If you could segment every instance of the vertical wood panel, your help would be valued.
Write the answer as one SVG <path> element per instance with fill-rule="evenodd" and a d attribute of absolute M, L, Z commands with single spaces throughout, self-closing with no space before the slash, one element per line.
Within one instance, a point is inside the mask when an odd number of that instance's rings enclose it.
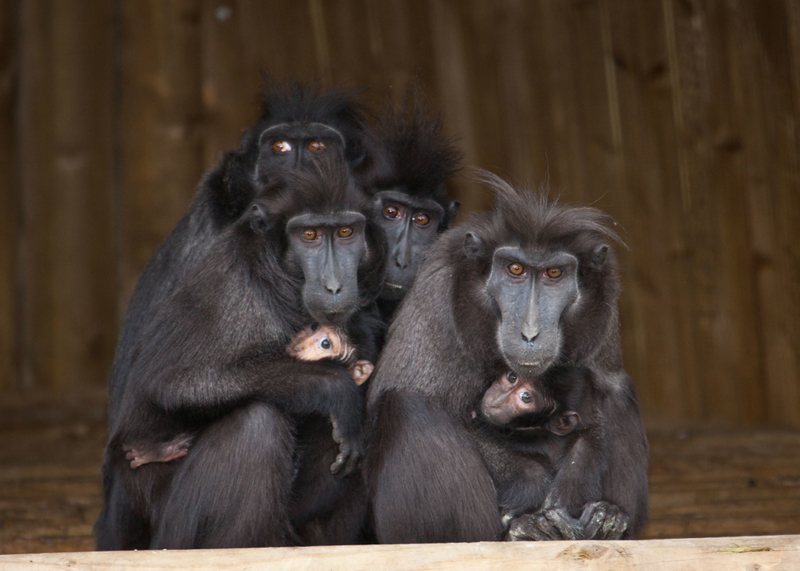
<path fill-rule="evenodd" d="M 463 11 L 476 2 L 461 3 L 450 0 L 431 0 L 429 4 L 428 31 L 432 39 L 432 59 L 435 64 L 435 78 L 436 93 L 447 121 L 444 126 L 444 133 L 450 137 L 457 137 L 467 165 L 486 165 L 479 157 L 479 135 L 473 112 L 483 115 L 492 114 L 492 109 L 476 109 L 472 98 L 478 95 L 469 86 L 475 84 L 470 75 L 476 65 L 472 51 L 477 40 L 476 31 L 467 29 Z M 470 181 L 467 172 L 467 180 L 460 185 L 461 191 L 458 197 L 465 212 L 473 212 L 488 207 L 491 203 L 491 197 L 476 184 Z M 420 21 L 419 26 L 426 25 Z"/>
<path fill-rule="evenodd" d="M 0 387 L 101 382 L 105 377 L 116 326 L 115 303 L 122 308 L 150 255 L 185 213 L 202 173 L 217 162 L 222 151 L 237 147 L 241 131 L 255 120 L 262 70 L 276 78 L 370 87 L 367 97 L 377 111 L 390 95 L 397 99 L 419 78 L 433 106 L 443 108 L 446 133 L 457 139 L 468 163 L 490 169 L 515 182 L 538 184 L 549 176 L 553 193 L 568 202 L 597 203 L 622 223 L 631 249 L 623 257 L 623 339 L 626 365 L 636 380 L 647 419 L 668 421 L 713 418 L 737 423 L 800 424 L 800 48 L 800 7 L 792 0 L 663 0 L 659 3 L 618 0 L 468 0 L 359 0 L 286 2 L 251 0 L 119 0 L 115 3 L 0 0 L 0 185 L 12 191 L 0 194 Z M 490 206 L 492 197 L 467 175 L 454 186 L 466 214 Z"/>
<path fill-rule="evenodd" d="M 703 2 L 664 2 L 671 36 L 670 66 L 677 66 L 675 100 L 679 147 L 679 167 L 681 174 L 681 189 L 691 264 L 692 295 L 689 302 L 696 318 L 693 324 L 696 356 L 694 375 L 704 384 L 700 396 L 703 416 L 738 420 L 744 423 L 764 415 L 763 394 L 755 394 L 752 401 L 746 403 L 740 398 L 757 372 L 758 350 L 741 335 L 753 318 L 752 307 L 740 301 L 748 296 L 748 284 L 734 274 L 726 273 L 737 254 L 747 248 L 746 221 L 742 219 L 739 205 L 744 198 L 741 180 L 741 160 L 736 146 L 725 143 L 738 133 L 738 126 L 732 123 L 730 86 L 725 54 L 719 34 L 724 26 L 719 13 L 709 11 Z M 751 269 L 746 258 L 738 267 L 746 276 Z M 741 229 L 739 234 L 730 231 L 734 225 Z M 727 213 L 720 210 L 727 206 L 731 207 Z"/>
<path fill-rule="evenodd" d="M 16 120 L 18 107 L 18 6 L 16 0 L 0 0 L 0 190 L 0 245 L 0 390 L 19 387 L 19 340 L 20 322 L 19 301 L 20 295 L 19 283 L 20 193 L 18 175 L 18 162 L 19 158 Z"/>
<path fill-rule="evenodd" d="M 201 85 L 200 1 L 196 0 L 173 1 L 145 0 L 122 3 L 121 109 L 120 180 L 121 198 L 121 266 L 122 286 L 119 301 L 121 307 L 125 306 L 138 276 L 157 247 L 185 214 L 203 171 L 203 117 Z"/>
<path fill-rule="evenodd" d="M 695 375 L 693 331 L 694 315 L 690 306 L 692 266 L 688 258 L 681 196 L 673 102 L 674 91 L 679 87 L 670 80 L 677 71 L 670 60 L 662 5 L 650 2 L 633 4 L 624 0 L 610 0 L 607 5 L 618 102 L 625 171 L 625 193 L 614 201 L 614 212 L 625 229 L 630 251 L 625 254 L 624 289 L 621 302 L 625 362 L 638 387 L 643 410 L 654 419 L 692 419 L 700 416 L 699 384 Z"/>
<path fill-rule="evenodd" d="M 252 124 L 258 115 L 258 98 L 263 73 L 279 81 L 294 79 L 313 81 L 321 78 L 317 65 L 314 29 L 308 2 L 286 3 L 269 3 L 256 0 L 243 0 L 221 3 L 206 0 L 201 3 L 202 35 L 202 68 L 203 102 L 207 119 L 206 127 L 205 168 L 217 163 L 223 151 L 237 147 L 242 130 Z"/>
<path fill-rule="evenodd" d="M 743 176 L 746 196 L 741 206 L 747 219 L 751 243 L 747 253 L 752 260 L 752 273 L 749 280 L 754 298 L 748 300 L 756 312 L 752 332 L 742 332 L 759 338 L 760 362 L 756 373 L 759 383 L 750 378 L 743 399 L 749 400 L 754 390 L 766 392 L 766 414 L 758 421 L 800 425 L 800 371 L 797 366 L 800 341 L 796 334 L 796 325 L 800 320 L 796 284 L 799 269 L 789 250 L 800 224 L 800 189 L 797 178 L 798 146 L 795 133 L 796 107 L 793 95 L 788 5 L 782 0 L 771 0 L 757 3 L 740 0 L 727 6 L 731 18 L 726 28 L 730 34 L 729 49 L 736 116 L 741 118 L 742 146 L 745 163 Z M 733 263 L 728 273 L 734 273 L 737 269 Z"/>
<path fill-rule="evenodd" d="M 112 225 L 112 142 L 113 16 L 111 3 L 42 1 L 22 2 L 23 19 L 22 105 L 22 184 L 24 196 L 24 382 L 25 386 L 68 385 L 102 382 L 113 352 L 115 332 L 114 310 L 116 285 Z"/>

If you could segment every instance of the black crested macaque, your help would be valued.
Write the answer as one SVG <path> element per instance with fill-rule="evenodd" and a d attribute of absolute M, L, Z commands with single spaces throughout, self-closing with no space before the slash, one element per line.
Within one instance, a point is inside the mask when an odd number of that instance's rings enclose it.
<path fill-rule="evenodd" d="M 347 365 L 355 383 L 360 386 L 367 381 L 374 369 L 374 364 L 366 360 L 356 358 L 356 348 L 348 337 L 345 331 L 340 328 L 312 323 L 298 333 L 287 349 L 289 355 L 301 360 L 310 361 L 315 361 L 323 359 L 332 359 L 337 360 Z"/>
<path fill-rule="evenodd" d="M 566 388 L 566 395 L 556 398 L 549 387 L 545 387 L 542 379 L 523 379 L 511 370 L 502 375 L 488 388 L 481 401 L 480 409 L 480 418 L 490 425 L 508 430 L 535 428 L 540 428 L 557 435 L 564 436 L 574 431 L 581 421 L 581 416 L 574 409 L 584 393 L 583 383 L 564 383 L 562 378 L 557 387 L 562 390 Z"/>
<path fill-rule="evenodd" d="M 478 444 L 496 487 L 503 524 L 508 525 L 521 515 L 538 513 L 548 501 L 548 495 L 561 470 L 572 470 L 570 462 L 577 457 L 583 458 L 582 465 L 592 463 L 592 457 L 601 459 L 608 454 L 608 445 L 603 440 L 594 412 L 588 368 L 573 367 L 560 370 L 554 366 L 544 377 L 523 378 L 512 372 L 505 373 L 487 389 L 474 416 L 482 431 Z M 532 535 L 520 538 L 543 540 L 559 537 L 566 539 L 619 539 L 628 525 L 627 516 L 606 502 L 595 502 L 582 512 L 580 520 L 576 521 L 563 509 L 532 516 L 539 520 L 527 530 Z M 605 474 L 600 470 L 587 473 L 583 486 L 595 490 L 600 489 Z M 506 539 L 520 539 L 511 533 Z"/>
<path fill-rule="evenodd" d="M 301 329 L 287 347 L 287 352 L 290 356 L 303 361 L 316 361 L 324 359 L 335 359 L 347 365 L 354 382 L 358 385 L 365 384 L 374 369 L 374 364 L 366 360 L 357 360 L 355 347 L 341 328 L 322 325 L 315 322 Z M 187 454 L 195 435 L 191 434 L 180 434 L 169 442 L 150 443 L 150 449 L 137 444 L 126 450 L 126 456 L 132 469 L 151 462 L 170 462 Z"/>
<path fill-rule="evenodd" d="M 373 305 L 384 280 L 385 241 L 382 233 L 369 219 L 370 201 L 354 184 L 344 163 L 325 163 L 309 171 L 283 171 L 259 194 L 236 223 L 223 231 L 160 309 L 144 333 L 142 347 L 125 381 L 117 423 L 113 427 L 105 455 L 104 489 L 108 491 L 103 511 L 95 527 L 99 549 L 244 547 L 288 545 L 318 541 L 356 541 L 364 525 L 366 502 L 352 502 L 350 495 L 363 496 L 363 479 L 356 465 L 363 452 L 363 393 L 344 364 L 331 359 L 303 362 L 287 355 L 287 345 L 305 325 L 314 322 L 343 328 L 356 348 L 357 358 L 374 362 L 377 356 L 376 330 L 383 326 Z M 127 455 L 134 447 L 150 450 L 181 435 L 194 435 L 186 455 L 167 462 L 149 462 L 132 469 Z M 317 482 L 328 494 L 303 493 L 307 482 Z"/>
<path fill-rule="evenodd" d="M 358 177 L 372 172 L 373 152 L 372 135 L 356 92 L 339 89 L 320 90 L 318 86 L 305 86 L 298 83 L 280 84 L 268 81 L 263 92 L 262 116 L 254 125 L 244 131 L 239 149 L 225 154 L 218 167 L 208 172 L 199 185 L 187 214 L 158 248 L 143 271 L 132 293 L 116 350 L 109 381 L 109 430 L 114 431 L 125 383 L 141 345 L 146 342 L 144 334 L 160 309 L 220 233 L 237 221 L 276 170 L 290 168 L 305 168 L 327 157 L 340 157 L 347 162 L 351 172 Z"/>
<path fill-rule="evenodd" d="M 510 520 L 507 536 L 513 539 L 612 537 L 605 532 L 625 528 L 620 537 L 631 538 L 644 526 L 648 516 L 647 445 L 633 384 L 622 365 L 618 324 L 619 281 L 616 258 L 609 244 L 618 239 L 611 217 L 595 209 L 549 202 L 545 194 L 516 189 L 488 173 L 484 178 L 496 195 L 495 209 L 473 215 L 466 223 L 445 233 L 431 247 L 414 286 L 397 313 L 368 389 L 366 471 L 375 536 L 380 543 L 450 542 L 496 540 L 506 535 L 492 474 L 482 453 L 488 448 L 502 452 L 505 462 L 520 473 L 541 468 L 516 447 L 475 426 L 472 413 L 500 371 L 509 370 L 525 378 L 555 377 L 581 369 L 594 406 L 592 422 L 598 429 L 585 432 L 577 429 L 566 437 L 552 435 L 556 440 L 587 439 L 566 451 L 539 510 Z"/>
<path fill-rule="evenodd" d="M 460 167 L 461 156 L 453 142 L 445 139 L 441 131 L 441 118 L 427 112 L 420 91 L 408 94 L 400 107 L 388 107 L 377 130 L 377 134 L 383 153 L 381 167 L 374 167 L 374 178 L 366 187 L 374 195 L 375 218 L 386 233 L 389 251 L 386 282 L 379 299 L 380 312 L 388 321 L 413 283 L 428 247 L 440 233 L 453 226 L 461 204 L 449 197 L 445 183 L 457 173 Z"/>

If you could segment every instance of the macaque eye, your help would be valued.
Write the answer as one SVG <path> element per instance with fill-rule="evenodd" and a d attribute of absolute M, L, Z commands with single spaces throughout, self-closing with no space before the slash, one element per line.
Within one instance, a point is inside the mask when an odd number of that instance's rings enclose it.
<path fill-rule="evenodd" d="M 383 211 L 383 214 L 385 218 L 394 220 L 402 217 L 402 211 L 398 207 L 394 206 L 386 206 Z"/>
<path fill-rule="evenodd" d="M 289 142 L 285 141 L 277 141 L 272 144 L 272 148 L 274 152 L 280 153 L 284 153 L 292 151 L 292 146 Z"/>
<path fill-rule="evenodd" d="M 427 213 L 419 212 L 414 215 L 413 220 L 414 223 L 419 226 L 427 226 L 430 222 L 431 218 Z"/>
<path fill-rule="evenodd" d="M 304 230 L 302 235 L 304 240 L 308 241 L 312 241 L 316 239 L 320 236 L 319 232 L 315 229 L 309 228 Z"/>
<path fill-rule="evenodd" d="M 508 272 L 514 276 L 520 276 L 524 274 L 525 270 L 524 266 L 518 263 L 512 263 L 507 266 Z"/>
<path fill-rule="evenodd" d="M 532 397 L 530 393 L 526 391 L 527 392 L 523 392 L 520 396 L 520 398 L 524 403 L 528 404 L 532 402 Z"/>
<path fill-rule="evenodd" d="M 329 339 L 325 338 L 321 340 L 320 345 L 323 349 L 328 350 L 331 348 L 331 343 Z"/>
<path fill-rule="evenodd" d="M 349 227 L 344 226 L 346 227 L 341 227 L 339 228 L 337 233 L 339 237 L 346 238 L 352 236 L 353 232 L 353 228 Z"/>
<path fill-rule="evenodd" d="M 515 384 L 518 378 L 516 374 L 512 372 L 508 372 L 510 373 L 507 373 L 507 377 L 510 383 Z"/>
<path fill-rule="evenodd" d="M 308 147 L 307 147 L 309 151 L 316 152 L 325 150 L 325 144 L 319 141 L 313 141 L 308 144 Z"/>
<path fill-rule="evenodd" d="M 556 267 L 551 267 L 546 270 L 545 275 L 551 279 L 555 279 L 559 278 L 562 274 L 562 270 L 560 268 Z"/>

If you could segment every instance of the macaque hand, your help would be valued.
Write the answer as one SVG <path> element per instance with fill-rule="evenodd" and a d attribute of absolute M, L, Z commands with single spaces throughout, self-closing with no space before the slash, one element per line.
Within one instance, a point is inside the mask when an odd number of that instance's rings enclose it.
<path fill-rule="evenodd" d="M 356 384 L 360 386 L 368 380 L 375 368 L 373 364 L 366 360 L 359 360 L 350 366 L 350 372 Z"/>

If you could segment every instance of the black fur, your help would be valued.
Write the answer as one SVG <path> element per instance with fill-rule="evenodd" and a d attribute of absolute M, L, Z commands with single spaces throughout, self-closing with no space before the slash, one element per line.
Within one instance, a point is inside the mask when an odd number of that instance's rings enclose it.
<path fill-rule="evenodd" d="M 95 527 L 98 549 L 237 547 L 299 544 L 305 541 L 356 541 L 360 536 L 366 505 L 342 504 L 342 499 L 364 491 L 359 471 L 346 475 L 361 455 L 363 394 L 343 364 L 329 360 L 306 362 L 290 359 L 285 348 L 298 330 L 311 321 L 302 296 L 303 274 L 287 266 L 286 221 L 299 214 L 336 215 L 341 212 L 366 212 L 368 200 L 352 183 L 344 166 L 324 165 L 313 172 L 285 171 L 263 190 L 236 223 L 221 232 L 144 329 L 141 346 L 122 386 L 117 423 L 113 424 L 104 462 L 105 507 Z M 383 236 L 368 220 L 366 231 L 368 248 L 357 269 L 361 305 L 344 326 L 360 357 L 375 362 L 383 324 L 375 316 L 374 302 L 383 279 Z M 186 456 L 169 462 L 153 462 L 132 470 L 125 453 L 133 446 L 156 446 L 186 432 L 196 435 Z M 344 468 L 335 478 L 329 469 L 340 452 Z M 306 484 L 329 488 L 325 498 L 303 488 Z M 303 532 L 314 521 L 314 532 Z"/>
<path fill-rule="evenodd" d="M 216 237 L 239 218 L 256 195 L 268 182 L 270 166 L 260 158 L 259 139 L 264 130 L 271 126 L 286 123 L 295 125 L 298 129 L 313 123 L 328 125 L 342 134 L 345 143 L 344 154 L 353 173 L 371 172 L 372 156 L 370 149 L 375 146 L 366 143 L 370 136 L 363 109 L 354 92 L 338 89 L 323 91 L 317 86 L 304 86 L 295 82 L 284 86 L 267 81 L 263 94 L 262 115 L 255 125 L 244 131 L 240 148 L 225 154 L 219 166 L 208 173 L 201 182 L 187 214 L 159 247 L 143 271 L 131 296 L 116 351 L 109 381 L 109 423 L 112 430 L 116 428 L 118 412 L 127 377 L 144 338 L 144 332 L 150 326 L 161 306 L 172 294 L 198 260 L 202 258 Z"/>
<path fill-rule="evenodd" d="M 540 496 L 532 505 L 569 509 L 589 503 L 592 531 L 618 506 L 630 522 L 623 537 L 632 537 L 647 521 L 647 445 L 632 381 L 623 369 L 619 341 L 617 300 L 619 292 L 617 262 L 608 242 L 617 239 L 611 218 L 595 209 L 565 206 L 548 200 L 545 195 L 516 190 L 494 176 L 484 177 L 497 196 L 494 210 L 473 215 L 467 223 L 447 232 L 432 246 L 416 282 L 392 324 L 368 394 L 368 449 L 364 468 L 369 484 L 373 523 L 379 542 L 473 541 L 498 539 L 504 534 L 497 494 L 489 476 L 492 459 L 483 457 L 486 434 L 475 427 L 470 415 L 499 373 L 522 367 L 500 348 L 512 339 L 498 339 L 501 310 L 486 289 L 497 248 L 509 248 L 532 256 L 565 253 L 577 260 L 575 280 L 580 294 L 563 310 L 556 330 L 560 350 L 540 375 L 548 375 L 557 369 L 585 368 L 594 400 L 596 429 L 583 444 L 573 446 L 562 462 L 576 459 L 578 465 L 559 469 L 544 499 Z M 527 464 L 511 445 L 500 448 L 522 473 L 531 465 L 535 473 L 516 477 L 509 484 L 551 477 L 536 464 Z M 512 533 L 529 531 L 526 520 L 512 522 Z M 584 455 L 581 450 L 600 447 Z"/>

